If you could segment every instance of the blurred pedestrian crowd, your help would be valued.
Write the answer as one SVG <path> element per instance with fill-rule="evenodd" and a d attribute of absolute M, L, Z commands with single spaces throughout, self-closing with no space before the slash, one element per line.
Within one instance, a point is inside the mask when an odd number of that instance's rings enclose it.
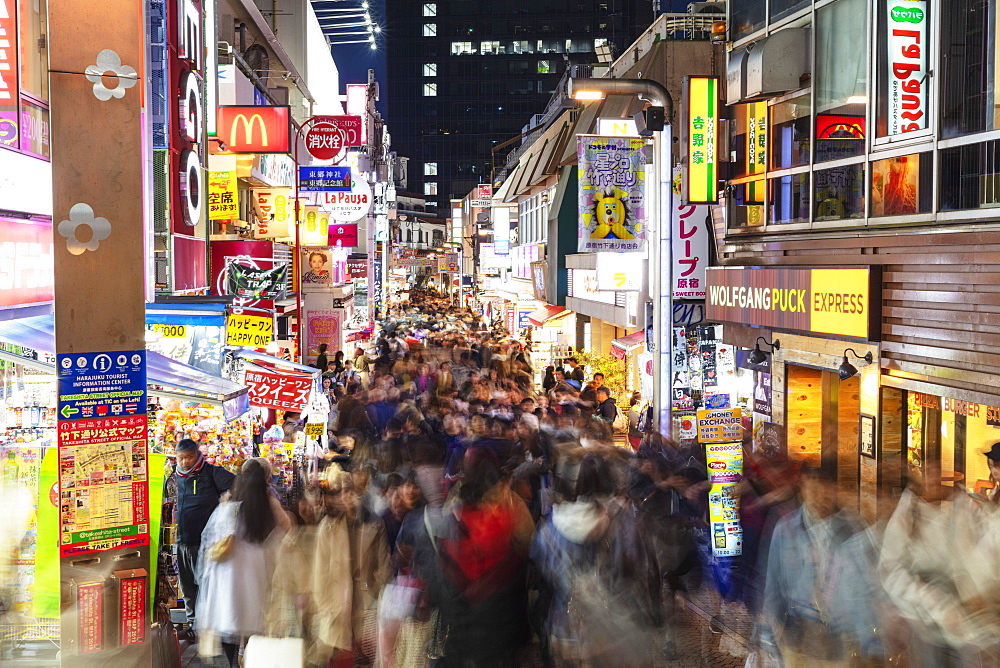
<path fill-rule="evenodd" d="M 868 525 L 850 508 L 839 505 L 835 473 L 745 451 L 743 479 L 737 486 L 743 530 L 742 556 L 713 557 L 707 520 L 709 479 L 703 448 L 681 446 L 649 430 L 650 414 L 641 396 L 630 396 L 627 407 L 574 359 L 559 361 L 536 376 L 530 345 L 428 291 L 417 291 L 381 328 L 371 346 L 318 359 L 330 408 L 325 448 L 304 449 L 293 488 L 283 495 L 272 490 L 267 460 L 250 459 L 235 480 L 216 475 L 217 506 L 180 514 L 180 531 L 201 530 L 197 554 L 188 554 L 188 611 L 203 654 L 224 653 L 234 667 L 249 637 L 298 639 L 308 666 L 454 666 L 462 668 L 528 665 L 528 647 L 550 666 L 655 666 L 676 659 L 679 598 L 709 587 L 726 603 L 716 613 L 739 608 L 751 612 L 756 623 L 747 666 L 994 666 L 1000 656 L 1000 577 L 997 564 L 1000 523 L 997 500 L 912 480 L 898 498 L 883 500 L 884 519 Z M 176 475 L 190 476 L 211 465 L 184 443 Z M 288 442 L 302 442 L 300 416 L 289 415 L 284 428 Z M 1000 463 L 1000 444 L 985 456 Z"/>

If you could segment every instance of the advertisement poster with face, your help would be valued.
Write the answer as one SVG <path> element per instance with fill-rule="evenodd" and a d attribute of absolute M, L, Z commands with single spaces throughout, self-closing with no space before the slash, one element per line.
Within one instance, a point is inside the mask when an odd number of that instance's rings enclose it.
<path fill-rule="evenodd" d="M 304 291 L 331 288 L 333 279 L 331 254 L 326 250 L 310 249 L 302 251 L 302 285 Z"/>

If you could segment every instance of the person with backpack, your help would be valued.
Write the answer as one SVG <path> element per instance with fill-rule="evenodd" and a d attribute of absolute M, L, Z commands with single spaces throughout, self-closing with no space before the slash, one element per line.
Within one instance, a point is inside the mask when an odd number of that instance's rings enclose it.
<path fill-rule="evenodd" d="M 619 410 L 616 404 L 616 400 L 610 396 L 610 390 L 606 387 L 601 387 L 596 389 L 597 408 L 594 416 L 613 424 L 619 415 Z"/>

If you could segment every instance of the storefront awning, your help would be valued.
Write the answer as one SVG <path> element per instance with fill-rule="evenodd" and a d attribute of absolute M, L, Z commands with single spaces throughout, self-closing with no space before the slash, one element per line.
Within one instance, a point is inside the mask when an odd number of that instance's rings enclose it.
<path fill-rule="evenodd" d="M 252 348 L 245 348 L 229 347 L 238 357 L 278 372 L 287 373 L 295 375 L 312 375 L 321 373 L 320 369 L 313 367 L 299 364 L 294 362 L 258 352 Z"/>
<path fill-rule="evenodd" d="M 633 350 L 645 345 L 645 338 L 646 334 L 643 330 L 614 340 L 613 339 L 611 347 L 610 354 L 620 360 L 624 360 L 627 354 Z"/>
<path fill-rule="evenodd" d="M 573 313 L 562 306 L 547 305 L 535 311 L 528 315 L 528 320 L 535 326 L 541 327 L 553 321 L 561 319 Z"/>
<path fill-rule="evenodd" d="M 147 351 L 147 383 L 155 387 L 150 389 L 150 394 L 190 401 L 197 401 L 221 406 L 228 421 L 250 410 L 246 388 L 225 379 L 208 374 L 194 367 L 176 361 L 153 351 Z M 52 316 L 38 316 L 30 318 L 0 322 L 0 341 L 12 346 L 31 349 L 37 353 L 33 355 L 26 351 L 15 351 L 0 349 L 0 359 L 18 364 L 23 364 L 55 375 L 54 321 Z"/>
<path fill-rule="evenodd" d="M 222 327 L 226 325 L 226 313 L 227 305 L 223 303 L 193 303 L 191 304 L 147 304 L 146 309 L 146 324 L 179 325 L 202 325 Z"/>

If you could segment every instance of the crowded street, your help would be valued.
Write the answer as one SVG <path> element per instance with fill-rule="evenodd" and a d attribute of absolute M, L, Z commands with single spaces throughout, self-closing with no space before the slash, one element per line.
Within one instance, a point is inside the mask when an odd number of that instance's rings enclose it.
<path fill-rule="evenodd" d="M 1000 668 L 1000 105 L 997 0 L 0 0 L 0 668 Z"/>

